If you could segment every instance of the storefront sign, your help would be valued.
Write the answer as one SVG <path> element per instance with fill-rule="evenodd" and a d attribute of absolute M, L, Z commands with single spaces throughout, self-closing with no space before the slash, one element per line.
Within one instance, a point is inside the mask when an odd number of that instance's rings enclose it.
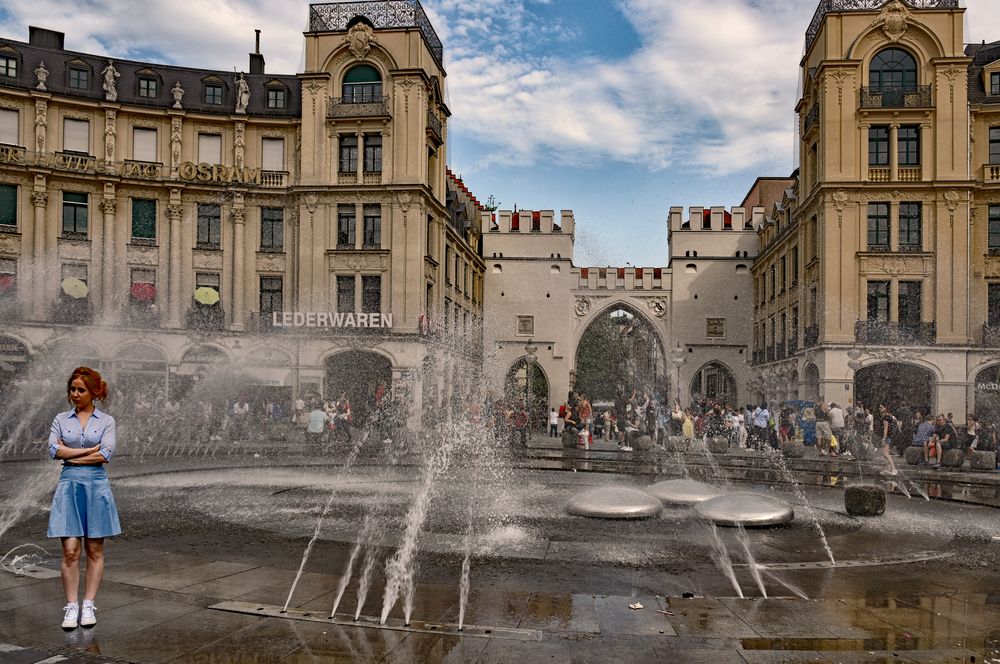
<path fill-rule="evenodd" d="M 165 373 L 167 369 L 166 363 L 159 361 L 127 360 L 117 361 L 117 368 L 119 372 L 138 373 Z"/>
<path fill-rule="evenodd" d="M 261 185 L 261 169 L 245 168 L 240 169 L 219 164 L 215 164 L 187 162 L 182 162 L 178 169 L 178 176 L 181 180 L 203 182 L 231 184 L 236 183 Z"/>
<path fill-rule="evenodd" d="M 24 148 L 10 145 L 0 145 L 0 163 L 8 163 L 21 165 L 25 164 L 25 154 L 26 152 Z"/>
<path fill-rule="evenodd" d="M 339 328 L 393 328 L 392 314 L 370 313 L 307 312 L 272 312 L 272 327 Z"/>

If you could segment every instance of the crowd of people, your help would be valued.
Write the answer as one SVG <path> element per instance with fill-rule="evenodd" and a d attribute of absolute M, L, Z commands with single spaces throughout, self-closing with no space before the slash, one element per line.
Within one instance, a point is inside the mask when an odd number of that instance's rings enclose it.
<path fill-rule="evenodd" d="M 858 403 L 845 407 L 835 402 L 788 401 L 782 404 L 749 404 L 743 407 L 702 398 L 685 408 L 676 399 L 671 407 L 649 394 L 632 391 L 629 397 L 593 404 L 585 394 L 571 392 L 566 402 L 550 411 L 547 422 L 547 436 L 562 437 L 566 446 L 589 447 L 593 440 L 615 441 L 622 451 L 632 451 L 631 443 L 635 436 L 648 435 L 658 445 L 668 436 L 691 438 L 726 437 L 732 446 L 759 450 L 780 449 L 784 443 L 796 442 L 815 447 L 820 457 L 852 459 L 865 454 L 870 450 L 880 451 L 886 463 L 886 473 L 897 474 L 896 458 L 903 457 L 908 447 L 922 448 L 921 464 L 940 468 L 946 450 L 963 450 L 967 463 L 975 451 L 1000 452 L 1000 440 L 996 422 L 968 414 L 965 427 L 955 425 L 953 413 L 932 414 L 925 409 L 912 409 L 905 405 L 879 404 L 874 408 Z"/>

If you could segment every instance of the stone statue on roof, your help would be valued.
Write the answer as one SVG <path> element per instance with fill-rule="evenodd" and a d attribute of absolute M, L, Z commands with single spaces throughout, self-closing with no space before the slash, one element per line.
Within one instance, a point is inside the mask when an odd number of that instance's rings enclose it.
<path fill-rule="evenodd" d="M 108 65 L 101 71 L 104 78 L 102 86 L 105 93 L 105 99 L 112 102 L 117 101 L 116 79 L 120 77 L 120 73 L 115 68 L 112 61 L 109 58 Z"/>
<path fill-rule="evenodd" d="M 177 81 L 171 90 L 174 102 L 173 104 L 173 108 L 178 109 L 182 109 L 182 100 L 184 96 L 185 92 L 179 81 Z"/>
<path fill-rule="evenodd" d="M 236 82 L 236 103 L 235 112 L 238 114 L 245 114 L 250 100 L 250 93 L 249 86 L 245 79 L 244 74 L 241 72 Z"/>
<path fill-rule="evenodd" d="M 42 61 L 34 71 L 37 78 L 37 82 L 36 89 L 40 91 L 47 91 L 46 83 L 49 73 L 45 66 L 44 61 Z"/>

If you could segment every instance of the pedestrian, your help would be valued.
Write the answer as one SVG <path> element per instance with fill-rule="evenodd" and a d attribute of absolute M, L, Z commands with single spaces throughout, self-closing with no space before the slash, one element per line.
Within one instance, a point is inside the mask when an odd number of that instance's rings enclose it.
<path fill-rule="evenodd" d="M 579 412 L 581 427 L 585 429 L 589 432 L 592 431 L 593 419 L 593 411 L 592 406 L 586 394 L 580 395 Z"/>
<path fill-rule="evenodd" d="M 819 451 L 819 456 L 837 456 L 830 444 L 833 439 L 833 429 L 830 425 L 830 410 L 824 401 L 820 401 L 815 410 L 816 416 L 816 447 Z"/>
<path fill-rule="evenodd" d="M 879 404 L 880 422 L 880 434 L 882 445 L 882 451 L 889 467 L 889 474 L 895 476 L 898 472 L 891 457 L 890 450 L 892 443 L 892 437 L 899 435 L 900 428 L 898 422 L 891 412 L 887 404 Z"/>
<path fill-rule="evenodd" d="M 753 411 L 752 418 L 753 430 L 751 440 L 755 449 L 762 450 L 767 442 L 768 438 L 768 428 L 771 415 L 766 402 L 761 402 L 760 406 Z"/>
<path fill-rule="evenodd" d="M 557 410 L 553 407 L 550 412 L 548 423 L 549 427 L 549 438 L 555 438 L 558 436 L 559 416 Z"/>
<path fill-rule="evenodd" d="M 48 443 L 49 457 L 63 461 L 63 468 L 54 494 L 49 518 L 47 536 L 61 539 L 63 556 L 61 570 L 61 578 L 66 599 L 62 624 L 64 630 L 74 630 L 77 626 L 92 627 L 97 623 L 95 602 L 104 571 L 104 539 L 122 534 L 121 527 L 105 464 L 109 463 L 116 449 L 116 426 L 114 418 L 96 407 L 95 401 L 106 402 L 108 389 L 99 372 L 87 367 L 74 368 L 67 383 L 67 397 L 73 408 L 56 416 L 52 422 Z M 82 613 L 78 602 L 79 568 L 81 540 L 87 557 L 87 563 Z"/>
<path fill-rule="evenodd" d="M 330 420 L 328 414 L 317 402 L 307 416 L 307 424 L 305 432 L 308 447 L 312 450 L 318 451 L 322 449 L 324 441 L 327 435 L 327 431 Z"/>
<path fill-rule="evenodd" d="M 969 413 L 967 417 L 966 434 L 966 455 L 971 465 L 972 454 L 979 449 L 980 440 L 979 440 L 982 430 L 982 426 L 973 413 Z"/>
<path fill-rule="evenodd" d="M 299 425 L 302 424 L 305 416 L 305 402 L 300 396 L 294 400 L 293 409 L 294 407 L 292 420 L 293 424 Z"/>
<path fill-rule="evenodd" d="M 832 436 L 836 438 L 840 443 L 841 448 L 841 452 L 845 452 L 843 443 L 845 439 L 846 417 L 844 411 L 836 402 L 831 402 L 828 413 Z"/>

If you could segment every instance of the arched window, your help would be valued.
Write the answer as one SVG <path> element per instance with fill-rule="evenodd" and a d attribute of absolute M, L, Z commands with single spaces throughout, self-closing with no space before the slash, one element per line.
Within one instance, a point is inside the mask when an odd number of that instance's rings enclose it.
<path fill-rule="evenodd" d="M 913 91 L 917 86 L 917 67 L 916 62 L 912 55 L 903 49 L 893 47 L 882 50 L 871 61 L 869 85 L 874 88 Z"/>
<path fill-rule="evenodd" d="M 383 93 L 382 81 L 378 70 L 369 65 L 359 65 L 352 68 L 345 74 L 342 89 L 343 103 L 370 103 L 382 101 Z"/>

